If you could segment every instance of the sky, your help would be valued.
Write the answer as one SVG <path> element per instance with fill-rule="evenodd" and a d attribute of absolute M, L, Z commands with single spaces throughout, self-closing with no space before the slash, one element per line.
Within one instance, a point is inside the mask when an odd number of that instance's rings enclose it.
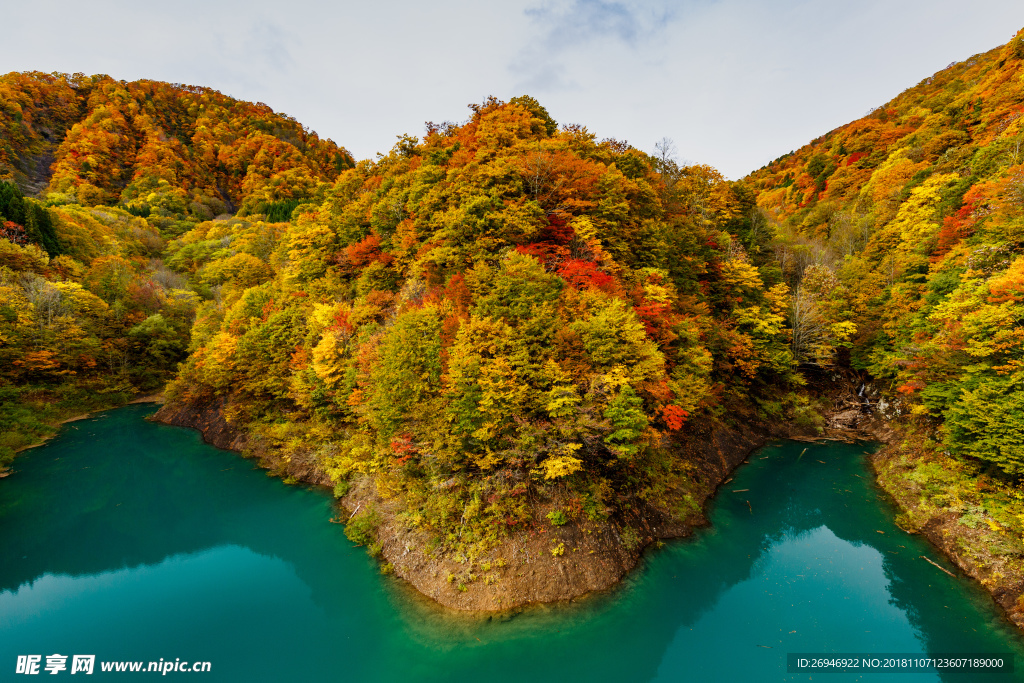
<path fill-rule="evenodd" d="M 681 163 L 708 163 L 733 180 L 880 105 L 944 67 L 1007 42 L 1024 24 L 1024 3 L 1019 0 L 785 0 L 506 0 L 500 3 L 463 0 L 372 2 L 292 0 L 166 0 L 156 3 L 145 0 L 0 0 L 6 26 L 0 46 L 0 73 L 25 70 L 102 73 L 126 80 L 144 78 L 207 86 L 239 99 L 264 102 L 348 149 L 358 160 L 389 151 L 401 134 L 422 135 L 425 121 L 466 121 L 469 105 L 492 95 L 504 100 L 526 93 L 536 98 L 560 124 L 582 124 L 599 138 L 616 138 L 652 154 L 657 141 L 670 137 Z"/>

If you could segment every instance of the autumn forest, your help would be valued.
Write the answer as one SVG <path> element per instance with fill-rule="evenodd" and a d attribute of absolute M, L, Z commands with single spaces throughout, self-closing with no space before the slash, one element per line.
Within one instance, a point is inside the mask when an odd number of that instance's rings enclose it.
<path fill-rule="evenodd" d="M 656 537 L 651 526 L 694 522 L 717 484 L 698 451 L 730 434 L 823 436 L 839 399 L 863 402 L 863 423 L 887 440 L 875 464 L 880 484 L 898 500 L 901 527 L 922 529 L 939 516 L 958 530 L 947 551 L 993 591 L 1003 590 L 1009 614 L 1024 615 L 1024 178 L 1024 31 L 1008 44 L 948 67 L 865 115 L 733 182 L 706 165 L 680 165 L 666 142 L 650 153 L 554 119 L 529 95 L 472 104 L 463 122 L 428 123 L 419 135 L 400 135 L 390 152 L 362 162 L 285 115 L 202 87 L 77 74 L 10 73 L 0 79 L 0 469 L 11 468 L 17 452 L 47 437 L 64 418 L 162 393 L 168 410 L 216 416 L 243 451 L 286 480 L 327 484 L 346 507 L 347 535 L 392 566 L 384 537 L 404 530 L 422 541 L 426 555 L 465 567 L 448 576 L 454 590 L 485 582 L 509 535 L 538 526 L 614 532 L 625 553 L 637 553 Z"/>

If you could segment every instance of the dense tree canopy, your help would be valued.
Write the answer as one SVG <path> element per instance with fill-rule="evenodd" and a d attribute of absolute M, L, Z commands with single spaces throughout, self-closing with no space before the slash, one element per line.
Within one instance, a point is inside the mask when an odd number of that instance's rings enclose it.
<path fill-rule="evenodd" d="M 11 73 L 0 77 L 0 104 L 4 126 L 0 130 L 0 178 L 24 182 L 45 192 L 50 202 L 77 203 L 84 206 L 120 204 L 135 215 L 150 217 L 161 229 L 181 231 L 189 221 L 209 219 L 222 213 L 265 214 L 285 221 L 300 202 L 314 197 L 321 186 L 334 180 L 340 171 L 353 165 L 350 155 L 329 140 L 324 141 L 291 118 L 273 112 L 268 106 L 235 100 L 208 88 L 144 80 L 127 83 L 104 76 L 31 73 Z"/>
<path fill-rule="evenodd" d="M 204 222 L 168 245 L 167 260 L 210 297 L 199 308 L 189 359 L 171 388 L 175 400 L 202 401 L 227 396 L 237 422 L 286 450 L 309 449 L 308 435 L 317 434 L 323 466 L 342 479 L 356 472 L 373 475 L 380 490 L 406 497 L 420 525 L 450 542 L 457 530 L 460 543 L 488 538 L 527 519 L 520 495 L 536 484 L 557 483 L 590 502 L 593 510 L 612 510 L 621 496 L 666 496 L 663 472 L 686 465 L 673 459 L 671 444 L 693 414 L 715 415 L 768 389 L 786 391 L 796 380 L 785 319 L 788 288 L 777 281 L 769 287 L 740 242 L 725 229 L 747 221 L 739 191 L 711 168 L 665 165 L 615 140 L 598 141 L 581 126 L 558 127 L 534 99 L 518 97 L 507 104 L 490 98 L 463 125 L 429 125 L 422 140 L 405 135 L 388 155 L 343 171 L 319 203 L 302 204 L 287 227 L 235 220 Z M 467 532 L 464 510 L 475 501 L 478 511 Z"/>
<path fill-rule="evenodd" d="M 15 449 L 26 445 L 49 431 L 45 421 L 84 409 L 122 402 L 140 391 L 159 389 L 185 357 L 196 298 L 184 277 L 165 268 L 159 259 L 164 243 L 157 230 L 144 220 L 117 208 L 68 205 L 47 209 L 34 200 L 24 199 L 16 188 L 0 180 L 0 208 L 8 228 L 0 244 L 0 466 L 8 463 Z M 29 217 L 23 226 L 13 222 Z"/>

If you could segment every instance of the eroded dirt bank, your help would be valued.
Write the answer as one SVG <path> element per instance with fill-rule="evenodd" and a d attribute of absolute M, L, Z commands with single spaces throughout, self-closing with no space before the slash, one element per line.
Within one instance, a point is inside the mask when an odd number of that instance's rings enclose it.
<path fill-rule="evenodd" d="M 563 601 L 612 587 L 637 564 L 645 547 L 658 540 L 688 536 L 695 527 L 708 523 L 703 514 L 704 503 L 739 464 L 771 438 L 788 435 L 788 428 L 738 420 L 736 427 L 693 427 L 679 454 L 692 463 L 696 487 L 689 490 L 693 504 L 684 518 L 637 500 L 627 501 L 628 509 L 605 521 L 593 522 L 583 519 L 554 527 L 545 515 L 559 506 L 558 496 L 534 499 L 534 522 L 531 529 L 514 532 L 484 556 L 471 560 L 461 555 L 444 555 L 432 550 L 428 535 L 407 526 L 398 513 L 405 508 L 400 499 L 382 499 L 370 478 L 356 478 L 342 501 L 341 521 L 372 507 L 377 518 L 375 547 L 386 567 L 443 606 L 461 610 L 503 610 L 532 603 Z M 261 465 L 285 477 L 322 486 L 331 484 L 325 473 L 313 461 L 284 460 L 230 424 L 225 418 L 225 400 L 221 399 L 204 405 L 165 404 L 152 418 L 159 422 L 198 429 L 206 441 L 218 447 L 238 451 L 257 458 Z"/>
<path fill-rule="evenodd" d="M 376 533 L 381 555 L 393 571 L 420 591 L 445 606 L 462 610 L 501 610 L 532 603 L 562 601 L 612 587 L 638 563 L 644 547 L 657 540 L 687 536 L 697 526 L 707 523 L 702 513 L 694 508 L 683 521 L 667 511 L 636 501 L 630 501 L 630 509 L 606 521 L 592 522 L 584 518 L 554 527 L 545 515 L 561 505 L 557 495 L 548 499 L 534 498 L 534 521 L 531 529 L 515 532 L 489 553 L 472 561 L 462 555 L 444 556 L 430 552 L 426 534 L 403 526 L 397 513 L 404 508 L 400 500 L 382 500 L 369 478 L 356 481 L 342 502 L 350 515 L 360 508 L 373 506 L 381 520 Z M 694 435 L 687 443 L 688 455 L 697 468 L 698 490 L 691 493 L 699 507 L 747 456 L 766 442 L 770 435 L 764 425 L 730 430 L 720 429 Z"/>
<path fill-rule="evenodd" d="M 282 477 L 317 485 L 330 485 L 330 479 L 311 456 L 306 459 L 286 459 L 267 448 L 257 439 L 252 438 L 225 419 L 226 399 L 222 397 L 208 403 L 166 403 L 150 418 L 156 422 L 199 430 L 206 442 L 222 449 L 235 451 L 256 459 L 261 466 Z"/>
<path fill-rule="evenodd" d="M 897 521 L 911 533 L 920 533 L 967 576 L 981 584 L 1017 627 L 1024 630 L 1024 572 L 1021 568 L 1020 556 L 1007 542 L 1005 531 L 983 524 L 971 523 L 960 510 L 948 509 L 937 510 L 926 502 L 927 493 L 920 484 L 908 477 L 900 460 L 900 446 L 902 439 L 893 438 L 871 457 L 878 484 L 891 496 L 902 512 Z"/>

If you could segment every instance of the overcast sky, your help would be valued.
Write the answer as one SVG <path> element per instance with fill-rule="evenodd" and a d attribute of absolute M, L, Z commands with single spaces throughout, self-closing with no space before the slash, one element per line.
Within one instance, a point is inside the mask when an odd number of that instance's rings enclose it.
<path fill-rule="evenodd" d="M 481 2 L 438 0 L 432 2 L 168 0 L 156 3 L 139 0 L 0 0 L 6 26 L 0 46 L 0 72 L 28 70 L 103 73 L 125 80 L 146 78 L 208 86 L 237 98 L 264 102 L 365 158 L 390 150 L 399 134 L 421 135 L 426 121 L 465 121 L 469 103 L 530 93 L 561 123 L 579 123 L 601 138 L 614 136 L 650 153 L 662 136 L 674 139 L 680 160 L 712 164 L 732 179 L 740 177 L 817 136 L 858 117 L 945 66 L 1008 41 L 1024 24 L 1024 2 L 1017 0 L 735 0 L 626 1 L 577 0 Z"/>

